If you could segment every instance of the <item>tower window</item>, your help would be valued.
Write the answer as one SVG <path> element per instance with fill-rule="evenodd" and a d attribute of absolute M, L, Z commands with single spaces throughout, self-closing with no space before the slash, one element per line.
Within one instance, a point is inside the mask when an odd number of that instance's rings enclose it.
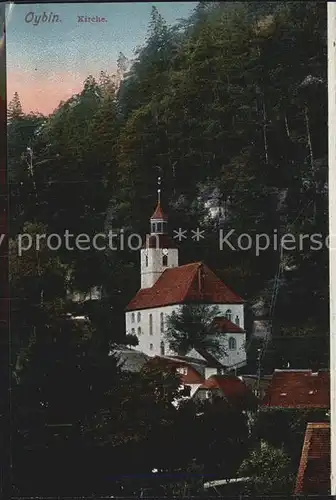
<path fill-rule="evenodd" d="M 149 348 L 152 352 L 153 348 L 153 346 L 152 342 L 149 346 Z"/>
<path fill-rule="evenodd" d="M 141 327 L 138 327 L 138 331 L 137 329 L 138 335 L 141 335 Z"/>
<path fill-rule="evenodd" d="M 135 321 L 135 315 L 133 312 L 131 315 L 131 322 L 134 323 Z"/>
<path fill-rule="evenodd" d="M 160 346 L 160 353 L 163 357 L 165 354 L 165 346 L 163 341 L 161 341 Z"/>
<path fill-rule="evenodd" d="M 235 338 L 231 337 L 229 339 L 229 349 L 231 350 L 235 350 L 236 348 L 236 342 Z"/>
<path fill-rule="evenodd" d="M 141 314 L 139 311 L 137 314 L 137 321 L 140 322 L 141 320 Z"/>
<path fill-rule="evenodd" d="M 237 314 L 235 321 L 236 325 L 239 326 L 240 325 L 240 321 L 238 316 Z"/>
<path fill-rule="evenodd" d="M 131 334 L 134 335 L 135 335 L 135 330 L 133 327 L 131 330 Z"/>
<path fill-rule="evenodd" d="M 160 331 L 163 332 L 164 332 L 164 314 L 162 313 L 160 313 Z"/>
<path fill-rule="evenodd" d="M 145 264 L 147 268 L 148 266 L 148 255 L 146 255 L 145 258 Z"/>
<path fill-rule="evenodd" d="M 228 309 L 225 314 L 226 317 L 230 322 L 232 318 L 232 311 L 229 309 Z"/>
<path fill-rule="evenodd" d="M 153 335 L 153 318 L 152 314 L 149 314 L 149 334 L 152 335 Z"/>
<path fill-rule="evenodd" d="M 163 223 L 161 222 L 157 224 L 157 232 L 162 233 L 163 231 Z"/>
<path fill-rule="evenodd" d="M 162 265 L 165 267 L 169 266 L 168 265 L 168 257 L 167 255 L 163 255 L 162 261 Z"/>

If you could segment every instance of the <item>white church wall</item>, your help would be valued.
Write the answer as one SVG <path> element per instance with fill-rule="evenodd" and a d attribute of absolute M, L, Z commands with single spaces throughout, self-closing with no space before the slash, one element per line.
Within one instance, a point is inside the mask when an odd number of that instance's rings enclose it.
<path fill-rule="evenodd" d="M 137 334 L 139 343 L 135 348 L 150 356 L 158 356 L 163 355 L 161 349 L 161 343 L 163 340 L 165 346 L 164 355 L 169 355 L 174 354 L 169 350 L 167 342 L 165 339 L 165 321 L 167 316 L 171 315 L 173 311 L 177 311 L 179 307 L 178 305 L 172 305 L 159 308 L 151 308 L 138 311 L 134 311 L 134 323 L 132 320 L 132 312 L 126 312 L 126 332 L 129 334 Z M 163 314 L 163 330 L 161 327 L 161 314 Z M 140 312 L 140 319 L 138 322 L 138 315 Z M 152 329 L 151 325 L 150 315 L 152 318 Z"/>
<path fill-rule="evenodd" d="M 242 304 L 216 304 L 216 306 L 219 310 L 220 311 L 220 315 L 226 316 L 229 310 L 230 312 L 231 310 L 231 317 L 230 321 L 235 324 L 237 324 L 240 328 L 244 329 L 244 305 Z M 236 320 L 237 316 L 239 320 L 239 324 L 235 322 L 237 321 Z"/>
<path fill-rule="evenodd" d="M 141 277 L 141 288 L 148 288 L 152 287 L 161 275 L 165 269 L 176 267 L 178 266 L 178 249 L 167 249 L 166 254 L 164 253 L 164 249 L 156 248 L 149 248 L 147 249 L 142 249 L 140 253 Z M 167 258 L 167 266 L 163 266 L 163 258 L 165 254 Z"/>
<path fill-rule="evenodd" d="M 137 335 L 139 343 L 135 348 L 150 356 L 171 355 L 176 355 L 176 353 L 169 349 L 168 343 L 165 338 L 165 322 L 167 317 L 171 315 L 173 311 L 178 312 L 180 305 L 172 305 L 159 308 L 153 308 L 130 312 L 126 312 L 126 333 Z M 231 366 L 246 360 L 245 341 L 245 334 L 240 333 L 236 334 L 227 334 L 223 335 L 223 348 L 228 356 L 224 355 L 221 360 L 224 366 Z M 243 325 L 243 305 L 217 305 L 223 316 L 229 308 L 232 312 L 232 317 L 238 315 Z M 229 349 L 229 337 L 235 338 L 235 349 Z M 161 326 L 161 314 L 163 314 L 163 330 Z M 164 342 L 164 351 L 161 350 L 161 342 Z"/>

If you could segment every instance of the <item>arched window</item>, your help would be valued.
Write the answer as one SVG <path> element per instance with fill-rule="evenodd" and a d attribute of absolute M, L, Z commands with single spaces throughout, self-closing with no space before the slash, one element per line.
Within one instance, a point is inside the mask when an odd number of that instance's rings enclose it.
<path fill-rule="evenodd" d="M 168 265 L 168 257 L 167 255 L 163 255 L 162 261 L 162 265 L 165 267 L 169 266 Z"/>
<path fill-rule="evenodd" d="M 230 321 L 231 321 L 232 315 L 232 311 L 229 309 L 228 309 L 225 314 L 226 318 Z"/>
<path fill-rule="evenodd" d="M 141 335 L 141 327 L 138 327 L 138 331 L 137 329 L 138 332 L 138 335 Z"/>
<path fill-rule="evenodd" d="M 135 330 L 133 327 L 131 330 L 131 334 L 134 335 L 135 335 Z"/>
<path fill-rule="evenodd" d="M 148 255 L 146 255 L 145 258 L 145 264 L 147 268 L 148 266 Z"/>
<path fill-rule="evenodd" d="M 160 329 L 161 333 L 164 332 L 164 314 L 162 313 L 160 313 Z"/>
<path fill-rule="evenodd" d="M 235 321 L 236 325 L 239 326 L 240 325 L 240 321 L 238 316 L 237 314 Z"/>
<path fill-rule="evenodd" d="M 152 352 L 153 348 L 153 346 L 152 342 L 149 346 L 149 348 Z"/>
<path fill-rule="evenodd" d="M 236 339 L 232 337 L 230 337 L 229 340 L 229 349 L 231 350 L 235 350 L 236 348 Z"/>
<path fill-rule="evenodd" d="M 160 352 L 161 356 L 164 356 L 165 354 L 165 346 L 163 341 L 161 341 L 160 346 Z"/>
<path fill-rule="evenodd" d="M 153 318 L 152 314 L 149 314 L 149 334 L 152 335 L 153 335 Z"/>
<path fill-rule="evenodd" d="M 131 322 L 134 323 L 135 321 L 135 315 L 133 312 L 131 315 Z"/>
<path fill-rule="evenodd" d="M 140 322 L 141 320 L 141 314 L 139 311 L 137 314 L 137 321 Z"/>

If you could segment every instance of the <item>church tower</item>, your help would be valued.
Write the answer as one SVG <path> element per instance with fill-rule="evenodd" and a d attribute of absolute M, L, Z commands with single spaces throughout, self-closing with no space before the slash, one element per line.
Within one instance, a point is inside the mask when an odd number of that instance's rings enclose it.
<path fill-rule="evenodd" d="M 161 205 L 161 191 L 160 187 L 161 179 L 159 176 L 158 181 L 158 200 L 156 208 L 150 219 L 150 233 L 146 237 L 146 241 L 144 246 L 141 250 L 141 288 L 151 288 L 166 268 L 178 267 L 178 250 L 175 246 L 174 242 L 170 237 L 168 233 L 168 217 L 164 212 Z"/>

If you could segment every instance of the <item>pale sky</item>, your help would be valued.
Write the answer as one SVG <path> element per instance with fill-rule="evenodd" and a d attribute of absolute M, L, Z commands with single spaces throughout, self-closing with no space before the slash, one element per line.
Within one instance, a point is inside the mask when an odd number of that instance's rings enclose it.
<path fill-rule="evenodd" d="M 13 5 L 7 15 L 6 43 L 7 53 L 7 86 L 8 102 L 12 97 L 14 92 L 18 92 L 24 111 L 38 111 L 44 113 L 51 113 L 61 100 L 66 100 L 81 89 L 84 80 L 90 73 L 97 77 L 102 69 L 112 75 L 116 69 L 116 63 L 119 53 L 123 52 L 128 58 L 132 58 L 134 49 L 144 43 L 147 33 L 151 7 L 155 5 L 168 24 L 173 24 L 180 19 L 189 17 L 197 2 L 147 3 L 130 2 L 109 4 L 102 3 L 50 4 Z M 93 23 L 78 22 L 78 16 L 99 17 L 106 21 Z M 40 22 L 45 19 L 55 22 Z"/>

